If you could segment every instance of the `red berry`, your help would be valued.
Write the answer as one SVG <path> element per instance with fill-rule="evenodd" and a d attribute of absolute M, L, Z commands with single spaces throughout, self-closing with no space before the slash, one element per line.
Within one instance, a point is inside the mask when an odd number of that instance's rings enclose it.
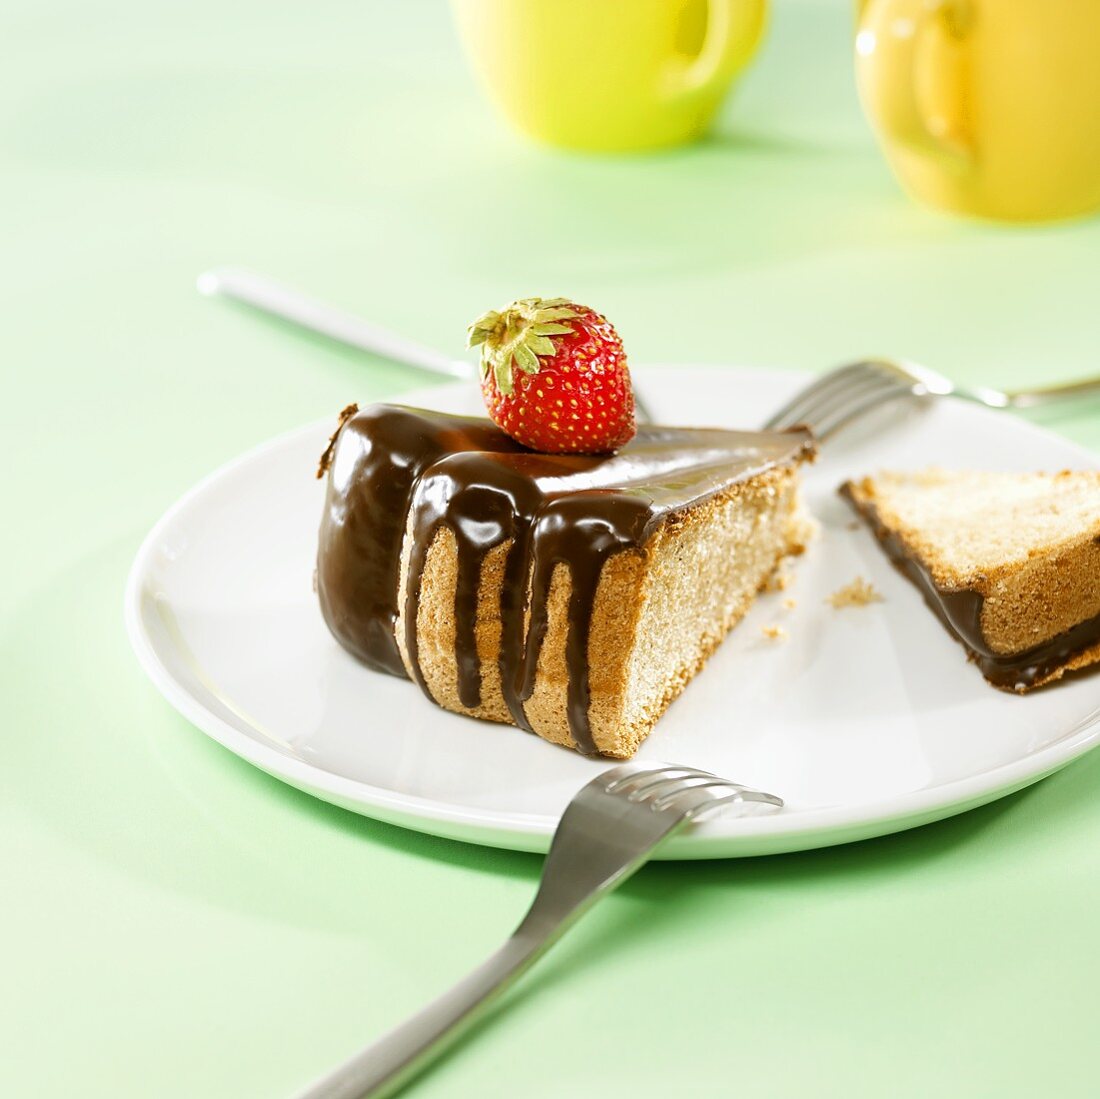
<path fill-rule="evenodd" d="M 620 338 L 611 324 L 595 311 L 562 298 L 517 300 L 501 311 L 489 311 L 469 327 L 469 346 L 482 345 L 481 386 L 489 417 L 512 438 L 531 449 L 551 453 L 606 453 L 625 445 L 635 434 L 634 400 L 626 358 Z"/>

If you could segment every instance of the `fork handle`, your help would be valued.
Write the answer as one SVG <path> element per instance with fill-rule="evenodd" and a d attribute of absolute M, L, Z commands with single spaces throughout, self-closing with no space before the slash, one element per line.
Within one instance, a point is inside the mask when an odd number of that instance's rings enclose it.
<path fill-rule="evenodd" d="M 1018 390 L 1007 392 L 1011 407 L 1026 408 L 1066 399 L 1100 393 L 1100 377 L 1085 380 L 1060 384 L 1028 390 Z"/>
<path fill-rule="evenodd" d="M 204 295 L 230 298 L 253 308 L 334 340 L 392 361 L 434 373 L 453 377 L 470 378 L 474 376 L 473 368 L 467 363 L 450 359 L 442 353 L 380 327 L 326 303 L 311 298 L 266 276 L 238 267 L 221 267 L 206 272 L 198 278 L 198 289 Z"/>
<path fill-rule="evenodd" d="M 394 1094 L 484 1016 L 493 1003 L 516 981 L 559 936 L 567 924 L 563 922 L 538 935 L 523 934 L 523 927 L 485 962 L 438 999 L 299 1094 L 295 1099 L 381 1099 Z"/>
<path fill-rule="evenodd" d="M 687 823 L 688 814 L 668 813 L 656 827 L 646 827 L 644 837 L 624 832 L 611 844 L 599 842 L 598 822 L 590 822 L 584 858 L 579 862 L 571 843 L 563 853 L 556 834 L 535 900 L 511 937 L 490 957 L 446 993 L 298 1095 L 294 1099 L 381 1099 L 395 1094 L 488 1013 L 495 1001 L 595 903 L 639 870 L 657 844 Z M 566 810 L 583 819 L 585 811 L 574 803 Z M 557 884 L 549 894 L 545 885 L 550 878 Z"/>

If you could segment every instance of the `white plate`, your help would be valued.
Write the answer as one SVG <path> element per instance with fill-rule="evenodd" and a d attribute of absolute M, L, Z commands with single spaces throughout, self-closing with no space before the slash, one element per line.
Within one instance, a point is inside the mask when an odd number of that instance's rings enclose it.
<path fill-rule="evenodd" d="M 788 805 L 776 815 L 712 820 L 671 841 L 660 853 L 667 858 L 724 857 L 805 849 L 888 833 L 963 811 L 1036 781 L 1095 745 L 1100 737 L 1100 676 L 1087 676 L 1020 698 L 991 689 L 835 493 L 842 479 L 886 467 L 947 466 L 1030 470 L 1096 466 L 1095 457 L 1018 419 L 953 401 L 885 413 L 835 441 L 807 476 L 808 499 L 824 533 L 797 564 L 791 589 L 762 598 L 662 719 L 636 758 L 688 763 L 782 795 Z M 323 490 L 312 474 L 332 423 L 302 428 L 242 457 L 198 485 L 166 514 L 146 539 L 134 563 L 125 600 L 129 634 L 141 664 L 168 700 L 189 720 L 236 754 L 300 789 L 351 810 L 423 831 L 503 847 L 543 851 L 572 792 L 609 763 L 589 760 L 511 728 L 460 717 L 435 708 L 410 682 L 371 672 L 338 647 L 322 622 L 311 584 Z M 667 423 L 756 424 L 805 378 L 750 370 L 636 371 L 646 398 Z M 403 397 L 403 402 L 458 412 L 477 409 L 477 393 L 459 383 Z M 884 603 L 837 611 L 824 598 L 859 575 L 869 578 L 885 597 Z M 766 640 L 761 627 L 778 623 L 789 633 L 785 643 Z"/>

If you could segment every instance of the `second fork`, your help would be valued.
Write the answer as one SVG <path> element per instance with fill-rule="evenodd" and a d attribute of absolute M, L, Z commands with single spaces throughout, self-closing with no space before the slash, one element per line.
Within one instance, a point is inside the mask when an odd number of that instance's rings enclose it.
<path fill-rule="evenodd" d="M 776 808 L 783 806 L 782 799 L 693 768 L 632 762 L 609 769 L 588 783 L 570 801 L 555 832 L 534 903 L 513 934 L 495 954 L 439 999 L 303 1092 L 297 1099 L 379 1099 L 397 1092 L 481 1018 L 490 1006 L 593 904 L 641 867 L 661 841 L 705 812 L 734 803 L 756 803 Z"/>

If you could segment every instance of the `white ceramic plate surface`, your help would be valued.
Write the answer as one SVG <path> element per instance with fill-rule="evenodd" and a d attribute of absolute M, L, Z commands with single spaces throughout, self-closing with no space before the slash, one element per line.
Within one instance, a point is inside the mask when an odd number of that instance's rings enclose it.
<path fill-rule="evenodd" d="M 1021 698 L 990 688 L 835 493 L 841 480 L 883 468 L 958 467 L 1025 470 L 1096 467 L 1095 456 L 1010 415 L 943 400 L 886 411 L 832 442 L 807 476 L 807 497 L 823 534 L 796 566 L 789 591 L 763 596 L 658 724 L 636 758 L 694 765 L 783 796 L 787 807 L 773 816 L 723 817 L 699 824 L 660 849 L 664 858 L 730 857 L 805 849 L 888 833 L 964 811 L 1038 780 L 1089 749 L 1100 739 L 1100 675 L 1086 675 Z M 311 584 L 323 489 L 312 473 L 333 424 L 325 421 L 283 436 L 224 467 L 187 494 L 157 524 L 137 554 L 125 596 L 128 631 L 141 664 L 169 702 L 197 726 L 239 756 L 292 785 L 347 809 L 423 831 L 501 847 L 545 851 L 559 815 L 574 792 L 609 762 L 588 760 L 516 730 L 450 714 L 435 707 L 410 682 L 371 672 L 338 647 L 322 621 Z M 677 368 L 634 372 L 647 400 L 665 423 L 747 426 L 759 422 L 806 378 L 741 369 Z M 478 411 L 477 392 L 461 383 L 403 396 L 400 402 L 452 411 Z M 824 599 L 859 575 L 869 579 L 885 598 L 883 603 L 836 611 Z M 763 627 L 782 625 L 787 641 L 768 640 Z"/>

